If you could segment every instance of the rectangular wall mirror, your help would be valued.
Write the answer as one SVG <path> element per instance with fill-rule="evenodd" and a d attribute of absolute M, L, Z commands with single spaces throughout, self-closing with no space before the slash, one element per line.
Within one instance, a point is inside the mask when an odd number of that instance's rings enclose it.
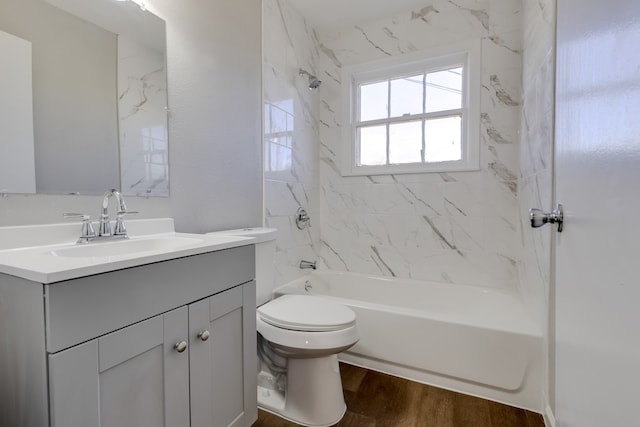
<path fill-rule="evenodd" d="M 109 188 L 119 189 L 126 195 L 151 196 L 169 196 L 166 56 L 165 22 L 142 7 L 137 0 L 3 0 L 0 4 L 0 72 L 2 79 L 0 105 L 0 193 L 74 194 L 99 195 Z"/>

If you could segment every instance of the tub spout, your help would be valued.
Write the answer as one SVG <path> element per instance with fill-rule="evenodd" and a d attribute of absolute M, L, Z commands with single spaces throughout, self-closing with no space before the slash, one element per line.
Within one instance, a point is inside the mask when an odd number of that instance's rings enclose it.
<path fill-rule="evenodd" d="M 301 260 L 299 266 L 300 269 L 311 269 L 316 270 L 316 261 L 311 261 Z"/>

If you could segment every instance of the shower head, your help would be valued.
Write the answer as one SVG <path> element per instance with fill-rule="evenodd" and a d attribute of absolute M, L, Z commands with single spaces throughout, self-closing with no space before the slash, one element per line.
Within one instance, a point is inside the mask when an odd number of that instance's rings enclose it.
<path fill-rule="evenodd" d="M 299 69 L 299 75 L 303 75 L 308 77 L 308 86 L 310 90 L 316 89 L 320 86 L 322 82 L 315 76 L 303 69 Z"/>

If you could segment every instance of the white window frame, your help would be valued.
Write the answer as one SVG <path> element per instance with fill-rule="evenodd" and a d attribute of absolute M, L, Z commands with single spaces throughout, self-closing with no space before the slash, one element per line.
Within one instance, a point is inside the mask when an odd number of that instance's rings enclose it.
<path fill-rule="evenodd" d="M 343 145 L 341 167 L 342 176 L 384 175 L 393 174 L 468 171 L 479 171 L 481 62 L 481 52 L 480 39 L 454 44 L 392 57 L 353 66 L 343 67 L 342 71 L 343 123 Z M 358 90 L 360 84 L 428 71 L 435 71 L 449 68 L 456 65 L 463 65 L 462 122 L 462 160 L 453 161 L 412 163 L 403 164 L 360 166 L 356 165 L 357 153 L 357 144 Z M 447 117 L 446 111 L 422 114 L 426 118 Z"/>

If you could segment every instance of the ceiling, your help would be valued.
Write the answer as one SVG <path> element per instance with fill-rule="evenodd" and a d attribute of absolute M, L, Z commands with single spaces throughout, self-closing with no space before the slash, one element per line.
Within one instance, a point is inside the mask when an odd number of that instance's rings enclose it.
<path fill-rule="evenodd" d="M 413 9 L 418 10 L 426 5 L 424 0 L 289 0 L 293 7 L 303 15 L 310 26 L 321 31 L 328 31 L 337 30 L 360 23 L 368 22 L 387 17 L 399 12 L 406 12 Z"/>

